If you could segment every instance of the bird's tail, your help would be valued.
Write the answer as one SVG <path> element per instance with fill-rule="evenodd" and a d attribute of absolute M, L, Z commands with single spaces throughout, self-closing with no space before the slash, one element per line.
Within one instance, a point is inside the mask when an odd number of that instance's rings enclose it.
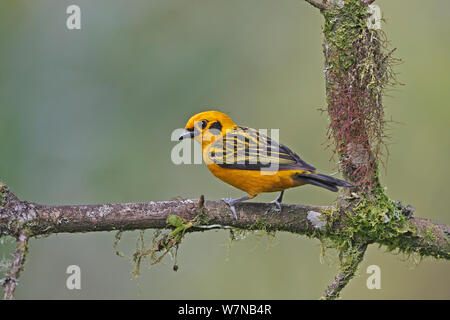
<path fill-rule="evenodd" d="M 310 184 L 324 188 L 334 192 L 338 192 L 338 187 L 344 187 L 351 188 L 355 187 L 354 185 L 345 181 L 329 176 L 321 174 L 307 173 L 296 173 L 293 177 L 293 179 L 299 181 L 303 183 Z"/>

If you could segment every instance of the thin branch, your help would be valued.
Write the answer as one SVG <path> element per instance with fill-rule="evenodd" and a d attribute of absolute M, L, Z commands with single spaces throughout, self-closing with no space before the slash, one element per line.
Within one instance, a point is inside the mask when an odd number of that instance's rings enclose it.
<path fill-rule="evenodd" d="M 321 10 L 325 10 L 326 8 L 326 7 L 325 3 L 323 3 L 313 0 L 304 0 L 313 6 Z"/>
<path fill-rule="evenodd" d="M 340 293 L 342 290 L 354 276 L 357 270 L 359 265 L 362 261 L 367 248 L 367 244 L 362 244 L 353 252 L 351 252 L 351 256 L 346 258 L 349 262 L 342 264 L 342 271 L 335 277 L 334 281 L 330 284 L 326 290 L 322 299 L 331 300 L 338 298 Z"/>
<path fill-rule="evenodd" d="M 23 270 L 25 259 L 28 249 L 28 236 L 26 231 L 21 231 L 18 238 L 17 243 L 17 247 L 15 252 L 13 255 L 13 259 L 10 271 L 3 280 L 4 294 L 4 300 L 12 300 L 15 289 L 16 288 L 20 272 Z"/>

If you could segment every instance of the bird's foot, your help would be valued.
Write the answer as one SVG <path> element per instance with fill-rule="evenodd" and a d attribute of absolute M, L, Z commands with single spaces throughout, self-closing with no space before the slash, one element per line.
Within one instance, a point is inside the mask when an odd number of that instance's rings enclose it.
<path fill-rule="evenodd" d="M 222 198 L 221 200 L 225 202 L 230 208 L 232 212 L 235 219 L 238 220 L 238 219 L 235 206 L 234 207 L 235 202 L 234 199 L 230 198 Z"/>
<path fill-rule="evenodd" d="M 280 212 L 282 211 L 282 206 L 281 202 L 277 199 L 270 202 L 273 204 L 275 204 L 275 205 L 277 209 L 275 209 L 275 211 Z"/>
<path fill-rule="evenodd" d="M 266 215 L 273 211 L 273 212 L 277 213 L 281 213 L 282 209 L 282 205 L 281 202 L 276 199 L 270 202 L 270 203 L 274 205 L 271 205 L 264 213 L 264 215 Z"/>

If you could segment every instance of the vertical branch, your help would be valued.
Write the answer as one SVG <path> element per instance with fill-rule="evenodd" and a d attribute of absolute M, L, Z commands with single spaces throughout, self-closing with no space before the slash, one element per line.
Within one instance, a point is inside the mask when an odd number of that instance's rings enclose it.
<path fill-rule="evenodd" d="M 349 252 L 348 262 L 342 264 L 342 271 L 335 277 L 334 281 L 330 284 L 326 290 L 322 299 L 330 300 L 338 298 L 340 293 L 342 290 L 354 276 L 360 263 L 362 262 L 365 252 L 367 248 L 367 244 L 363 244 L 358 247 L 353 252 Z"/>
<path fill-rule="evenodd" d="M 387 52 L 384 38 L 382 32 L 368 27 L 367 22 L 368 15 L 367 3 L 359 0 L 350 0 L 340 3 L 336 2 L 323 12 L 325 22 L 323 30 L 324 36 L 324 44 L 326 88 L 328 111 L 330 118 L 328 138 L 333 141 L 335 146 L 334 150 L 338 155 L 345 177 L 358 186 L 362 192 L 369 193 L 378 182 L 378 159 L 385 145 L 385 123 L 382 96 L 384 88 L 392 83 L 391 58 L 391 52 Z"/>
<path fill-rule="evenodd" d="M 385 147 L 385 123 L 382 99 L 384 88 L 394 82 L 391 67 L 394 61 L 391 57 L 392 51 L 388 51 L 383 33 L 370 27 L 367 22 L 369 16 L 368 7 L 374 0 L 327 0 L 326 10 L 321 10 L 325 20 L 323 30 L 324 37 L 323 48 L 325 59 L 325 70 L 327 109 L 330 121 L 328 129 L 328 138 L 334 146 L 334 151 L 337 155 L 345 178 L 356 185 L 361 196 L 368 200 L 367 204 L 379 207 L 384 203 L 386 212 L 390 215 L 394 214 L 395 207 L 385 194 L 378 177 L 379 160 Z M 325 292 L 323 299 L 335 299 L 354 276 L 366 250 L 368 241 L 354 243 L 354 238 L 347 247 L 340 247 L 340 254 L 346 257 L 341 264 L 342 269 Z M 343 196 L 341 206 L 351 208 L 354 204 L 347 202 Z"/>
<path fill-rule="evenodd" d="M 25 260 L 26 255 L 28 251 L 28 235 L 26 231 L 20 231 L 17 241 L 17 247 L 15 252 L 13 255 L 13 259 L 10 271 L 3 280 L 4 294 L 4 300 L 12 300 L 15 289 L 16 288 L 20 272 L 22 271 Z"/>

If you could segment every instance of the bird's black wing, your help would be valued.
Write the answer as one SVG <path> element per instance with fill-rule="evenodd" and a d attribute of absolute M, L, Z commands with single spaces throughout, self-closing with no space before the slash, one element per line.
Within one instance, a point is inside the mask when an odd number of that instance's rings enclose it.
<path fill-rule="evenodd" d="M 260 169 L 270 170 L 274 167 L 274 170 L 298 170 L 315 171 L 314 167 L 301 159 L 299 156 L 284 145 L 278 143 L 266 135 L 257 130 L 243 127 L 238 127 L 229 131 L 221 138 L 212 143 L 206 151 L 209 159 L 220 166 L 224 168 L 247 170 L 262 170 Z"/>

